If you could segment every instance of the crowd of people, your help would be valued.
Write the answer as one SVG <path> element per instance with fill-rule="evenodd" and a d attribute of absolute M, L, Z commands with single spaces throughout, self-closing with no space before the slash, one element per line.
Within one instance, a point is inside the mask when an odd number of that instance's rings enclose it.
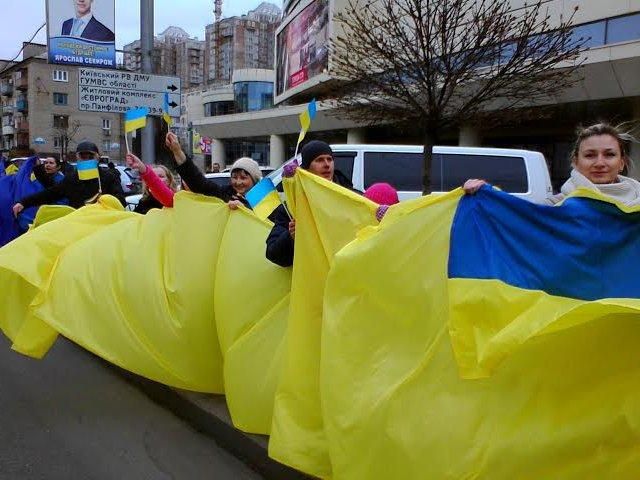
<path fill-rule="evenodd" d="M 180 188 L 196 193 L 221 199 L 234 211 L 241 206 L 251 208 L 246 199 L 247 192 L 261 180 L 262 174 L 258 163 L 247 157 L 238 158 L 230 168 L 230 185 L 221 186 L 212 179 L 208 179 L 183 150 L 175 133 L 169 132 L 164 143 L 173 155 L 180 180 L 179 186 L 174 174 L 164 165 L 146 165 L 141 159 L 131 153 L 126 156 L 127 166 L 138 171 L 143 181 L 143 195 L 134 211 L 143 214 L 154 208 L 172 207 L 174 195 Z M 640 205 L 640 182 L 621 174 L 630 166 L 629 148 L 633 137 L 606 123 L 599 123 L 579 130 L 571 157 L 573 170 L 559 193 L 547 198 L 547 205 L 556 205 L 577 188 L 585 188 L 597 191 L 630 206 Z M 48 156 L 33 171 L 44 190 L 26 197 L 12 207 L 16 216 L 27 208 L 64 201 L 76 209 L 95 201 L 99 195 L 112 194 L 125 205 L 124 194 L 114 169 L 99 168 L 96 178 L 82 181 L 75 170 L 62 173 L 60 161 Z M 283 202 L 268 216 L 274 225 L 266 241 L 266 257 L 272 262 L 285 268 L 293 264 L 296 222 Z M 302 147 L 299 168 L 346 188 L 354 190 L 351 181 L 335 168 L 332 149 L 327 143 L 313 139 Z M 380 205 L 377 215 L 380 220 L 389 206 L 398 203 L 398 194 L 390 184 L 374 184 L 364 192 L 358 192 Z M 95 144 L 86 141 L 79 144 L 76 151 L 78 162 L 99 160 L 99 151 Z M 463 184 L 464 193 L 474 194 L 488 182 L 482 179 L 470 179 Z M 219 164 L 214 164 L 219 172 Z"/>

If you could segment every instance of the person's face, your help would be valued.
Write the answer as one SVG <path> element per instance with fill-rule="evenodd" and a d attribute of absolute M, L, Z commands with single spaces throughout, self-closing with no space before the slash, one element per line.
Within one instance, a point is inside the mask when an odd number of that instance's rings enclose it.
<path fill-rule="evenodd" d="M 594 184 L 603 184 L 614 183 L 624 167 L 625 163 L 618 141 L 610 134 L 592 136 L 585 139 L 580 144 L 577 156 L 574 160 L 574 166 L 578 172 L 585 176 Z"/>
<path fill-rule="evenodd" d="M 217 173 L 220 172 L 220 164 L 218 163 L 214 163 L 212 166 L 212 171 L 213 173 Z"/>
<path fill-rule="evenodd" d="M 76 14 L 78 17 L 86 15 L 91 12 L 91 8 L 93 1 L 94 0 L 74 0 L 74 4 L 76 12 Z"/>
<path fill-rule="evenodd" d="M 163 182 L 165 185 L 170 187 L 169 181 L 170 183 L 170 181 L 166 174 L 164 169 L 157 167 L 153 168 L 153 170 L 156 174 Z"/>
<path fill-rule="evenodd" d="M 98 155 L 96 153 L 92 152 L 79 152 L 76 154 L 77 156 L 78 161 L 98 159 Z"/>
<path fill-rule="evenodd" d="M 248 173 L 243 170 L 234 170 L 231 175 L 231 185 L 234 190 L 239 194 L 244 194 L 253 187 L 254 183 L 251 177 Z"/>
<path fill-rule="evenodd" d="M 332 155 L 325 154 L 317 157 L 310 163 L 308 170 L 310 172 L 326 179 L 332 182 L 334 171 L 334 161 Z"/>
<path fill-rule="evenodd" d="M 59 171 L 59 167 L 55 159 L 51 157 L 49 157 L 44 159 L 43 163 L 45 172 L 48 174 L 54 174 L 58 172 Z"/>

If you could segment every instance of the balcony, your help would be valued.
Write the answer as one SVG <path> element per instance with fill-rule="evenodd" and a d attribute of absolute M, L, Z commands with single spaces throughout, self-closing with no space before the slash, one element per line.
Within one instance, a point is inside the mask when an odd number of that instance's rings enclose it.
<path fill-rule="evenodd" d="M 16 123 L 18 124 L 16 125 L 18 133 L 28 133 L 29 129 L 29 125 L 28 121 L 21 121 Z"/>
<path fill-rule="evenodd" d="M 8 83 L 4 83 L 0 84 L 0 95 L 5 96 L 12 96 L 13 94 L 13 85 Z"/>
<path fill-rule="evenodd" d="M 28 101 L 25 99 L 20 99 L 22 100 L 18 100 L 16 104 L 16 108 L 18 112 L 27 112 L 28 110 Z"/>
<path fill-rule="evenodd" d="M 24 90 L 28 89 L 28 79 L 26 71 L 25 71 L 20 78 L 16 79 L 14 83 L 15 83 L 15 88 L 19 90 Z"/>
<path fill-rule="evenodd" d="M 14 127 L 10 125 L 8 125 L 2 127 L 2 135 L 14 135 L 15 131 Z"/>
<path fill-rule="evenodd" d="M 1 107 L 2 113 L 3 116 L 10 115 L 14 114 L 15 108 L 13 105 L 5 105 Z"/>

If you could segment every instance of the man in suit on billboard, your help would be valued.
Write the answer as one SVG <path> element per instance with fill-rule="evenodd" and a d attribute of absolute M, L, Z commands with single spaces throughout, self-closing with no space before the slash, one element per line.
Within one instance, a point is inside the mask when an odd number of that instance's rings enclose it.
<path fill-rule="evenodd" d="M 73 0 L 76 13 L 75 17 L 64 21 L 62 27 L 61 35 L 78 37 L 91 40 L 106 42 L 111 42 L 115 41 L 115 35 L 110 29 L 96 19 L 93 15 L 91 11 L 92 4 L 94 0 Z"/>

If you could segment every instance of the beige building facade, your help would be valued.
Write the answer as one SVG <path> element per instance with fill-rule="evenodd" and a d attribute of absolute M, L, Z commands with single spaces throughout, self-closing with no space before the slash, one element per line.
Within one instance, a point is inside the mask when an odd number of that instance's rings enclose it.
<path fill-rule="evenodd" d="M 79 67 L 66 65 L 52 65 L 47 63 L 46 45 L 32 45 L 29 49 L 25 49 L 24 60 L 15 64 L 0 74 L 0 95 L 2 126 L 2 134 L 0 147 L 3 152 L 21 152 L 25 155 L 30 149 L 41 155 L 53 154 L 66 157 L 70 160 L 74 159 L 73 153 L 78 142 L 89 139 L 98 146 L 101 154 L 107 156 L 115 162 L 124 161 L 124 139 L 122 135 L 121 115 L 117 114 L 78 111 L 78 73 Z"/>

